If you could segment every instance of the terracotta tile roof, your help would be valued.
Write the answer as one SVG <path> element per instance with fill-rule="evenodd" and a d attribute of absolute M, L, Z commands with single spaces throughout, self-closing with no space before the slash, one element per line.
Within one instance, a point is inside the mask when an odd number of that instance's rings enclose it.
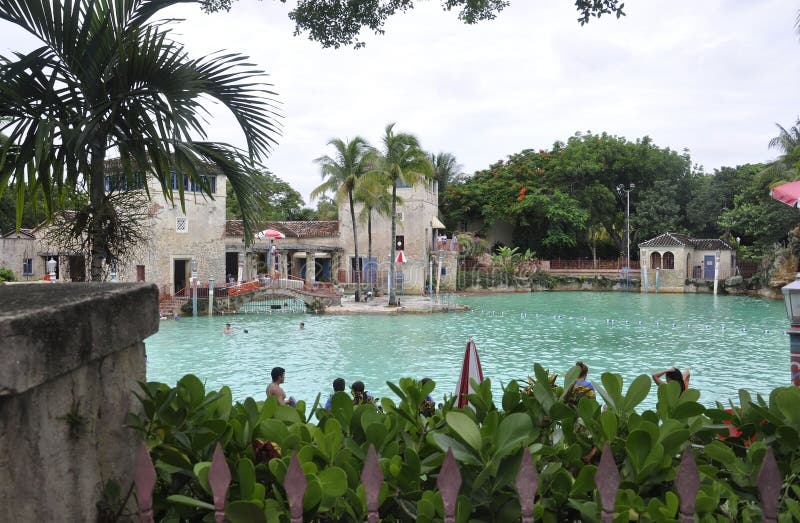
<path fill-rule="evenodd" d="M 683 234 L 668 232 L 639 244 L 639 248 L 670 247 L 690 247 L 700 250 L 734 250 L 731 246 L 725 242 L 719 239 L 695 239 Z"/>
<path fill-rule="evenodd" d="M 269 221 L 258 224 L 257 230 L 273 229 L 282 232 L 288 238 L 306 238 L 335 237 L 339 235 L 339 221 Z M 228 220 L 226 223 L 226 237 L 240 237 L 244 235 L 243 225 L 241 220 Z"/>
<path fill-rule="evenodd" d="M 35 239 L 35 232 L 33 229 L 23 228 L 19 229 L 19 236 L 15 230 L 10 231 L 0 237 L 12 239 L 15 238 L 26 238 Z"/>

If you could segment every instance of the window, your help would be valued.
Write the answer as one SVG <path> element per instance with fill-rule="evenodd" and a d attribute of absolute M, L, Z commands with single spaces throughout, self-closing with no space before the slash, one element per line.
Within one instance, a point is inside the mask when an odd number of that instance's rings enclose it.
<path fill-rule="evenodd" d="M 654 269 L 661 268 L 661 257 L 660 253 L 656 252 L 653 252 L 650 257 L 650 268 L 654 270 Z"/>
<path fill-rule="evenodd" d="M 32 275 L 33 273 L 33 259 L 31 258 L 24 258 L 23 261 L 23 275 L 28 276 Z"/>
<path fill-rule="evenodd" d="M 674 269 L 674 254 L 670 252 L 667 252 L 663 254 L 663 267 L 661 268 L 668 269 Z"/>
<path fill-rule="evenodd" d="M 188 231 L 188 218 L 184 217 L 177 217 L 176 220 L 176 232 L 181 233 L 187 233 Z"/>
<path fill-rule="evenodd" d="M 123 173 L 117 173 L 105 177 L 105 189 L 107 193 L 116 192 L 121 192 L 131 190 L 137 190 L 145 188 L 145 180 L 141 173 L 133 173 L 130 177 Z"/>
<path fill-rule="evenodd" d="M 135 281 L 140 282 L 145 281 L 145 266 L 143 265 L 136 265 L 137 280 Z"/>
<path fill-rule="evenodd" d="M 400 179 L 398 179 L 396 183 L 396 186 L 398 189 L 403 188 L 411 188 L 411 185 L 407 183 L 406 183 Z"/>
<path fill-rule="evenodd" d="M 182 178 L 182 183 L 184 191 L 197 192 L 203 192 L 203 185 L 194 181 L 190 181 L 188 177 L 184 176 Z M 216 194 L 216 176 L 207 176 L 203 175 L 201 178 L 203 183 L 208 186 L 209 189 L 212 194 Z M 176 172 L 171 172 L 171 188 L 174 190 L 178 190 L 179 186 L 178 180 L 178 176 Z"/>

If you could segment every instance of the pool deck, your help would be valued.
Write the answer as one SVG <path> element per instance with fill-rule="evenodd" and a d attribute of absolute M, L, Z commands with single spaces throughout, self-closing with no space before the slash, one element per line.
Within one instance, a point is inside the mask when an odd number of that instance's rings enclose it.
<path fill-rule="evenodd" d="M 341 306 L 331 306 L 325 309 L 325 314 L 382 314 L 386 315 L 407 314 L 416 314 L 461 311 L 469 310 L 468 306 L 461 304 L 437 304 L 427 296 L 405 295 L 400 297 L 400 306 L 394 307 L 388 307 L 388 296 L 381 296 L 373 298 L 366 302 L 355 302 L 352 295 L 343 297 Z"/>

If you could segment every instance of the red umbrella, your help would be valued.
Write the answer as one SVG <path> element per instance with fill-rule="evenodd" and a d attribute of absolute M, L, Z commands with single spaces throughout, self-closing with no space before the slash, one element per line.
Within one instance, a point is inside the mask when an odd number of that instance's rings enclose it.
<path fill-rule="evenodd" d="M 794 181 L 774 187 L 770 192 L 771 197 L 788 205 L 800 208 L 799 202 L 800 204 L 800 181 Z"/>
<path fill-rule="evenodd" d="M 467 394 L 475 392 L 470 383 L 470 379 L 474 380 L 477 384 L 483 382 L 483 374 L 476 346 L 473 340 L 470 338 L 467 344 L 460 374 L 456 389 L 456 394 L 458 398 L 457 403 L 457 407 L 465 407 L 468 403 Z"/>
<path fill-rule="evenodd" d="M 267 229 L 260 232 L 255 235 L 255 239 L 266 239 L 270 238 L 275 239 L 280 239 L 285 238 L 285 234 L 279 231 L 272 229 Z"/>

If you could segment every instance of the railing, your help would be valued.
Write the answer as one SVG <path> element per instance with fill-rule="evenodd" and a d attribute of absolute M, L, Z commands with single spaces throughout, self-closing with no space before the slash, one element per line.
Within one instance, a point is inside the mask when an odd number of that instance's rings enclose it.
<path fill-rule="evenodd" d="M 620 475 L 610 447 L 606 442 L 594 480 L 600 503 L 600 518 L 603 523 L 614 522 L 617 493 L 620 485 Z M 695 505 L 700 486 L 700 477 L 690 446 L 686 446 L 674 482 L 679 501 L 680 522 L 695 522 Z M 782 483 L 782 479 L 772 449 L 768 447 L 757 481 L 757 486 L 764 522 L 776 522 Z M 156 482 L 156 474 L 147 446 L 142 442 L 137 460 L 134 477 L 141 521 L 147 523 L 154 522 L 152 493 Z M 526 446 L 514 483 L 519 499 L 522 523 L 534 523 L 534 502 L 540 478 Z M 463 481 L 451 449 L 448 449 L 437 479 L 437 484 L 444 506 L 444 522 L 455 522 L 456 501 Z M 370 444 L 360 479 L 364 487 L 368 521 L 377 523 L 379 519 L 379 495 L 383 481 L 383 475 L 374 446 Z M 231 482 L 231 473 L 220 446 L 217 442 L 208 478 L 213 495 L 215 522 L 224 523 L 227 492 Z M 289 506 L 292 523 L 302 523 L 303 503 L 307 480 L 294 450 L 283 484 Z"/>
<path fill-rule="evenodd" d="M 626 264 L 626 260 L 621 258 L 610 260 L 585 260 L 581 259 L 573 260 L 564 260 L 558 259 L 549 261 L 551 270 L 621 270 Z M 636 270 L 640 270 L 640 262 L 637 260 L 630 260 L 630 268 Z"/>
<path fill-rule="evenodd" d="M 750 278 L 757 272 L 762 268 L 760 262 L 747 262 L 739 261 L 737 264 L 737 268 L 738 272 L 742 277 L 746 279 Z"/>
<path fill-rule="evenodd" d="M 441 239 L 437 240 L 434 250 L 438 250 L 455 252 L 459 251 L 458 243 L 456 237 L 453 237 L 448 239 Z"/>

